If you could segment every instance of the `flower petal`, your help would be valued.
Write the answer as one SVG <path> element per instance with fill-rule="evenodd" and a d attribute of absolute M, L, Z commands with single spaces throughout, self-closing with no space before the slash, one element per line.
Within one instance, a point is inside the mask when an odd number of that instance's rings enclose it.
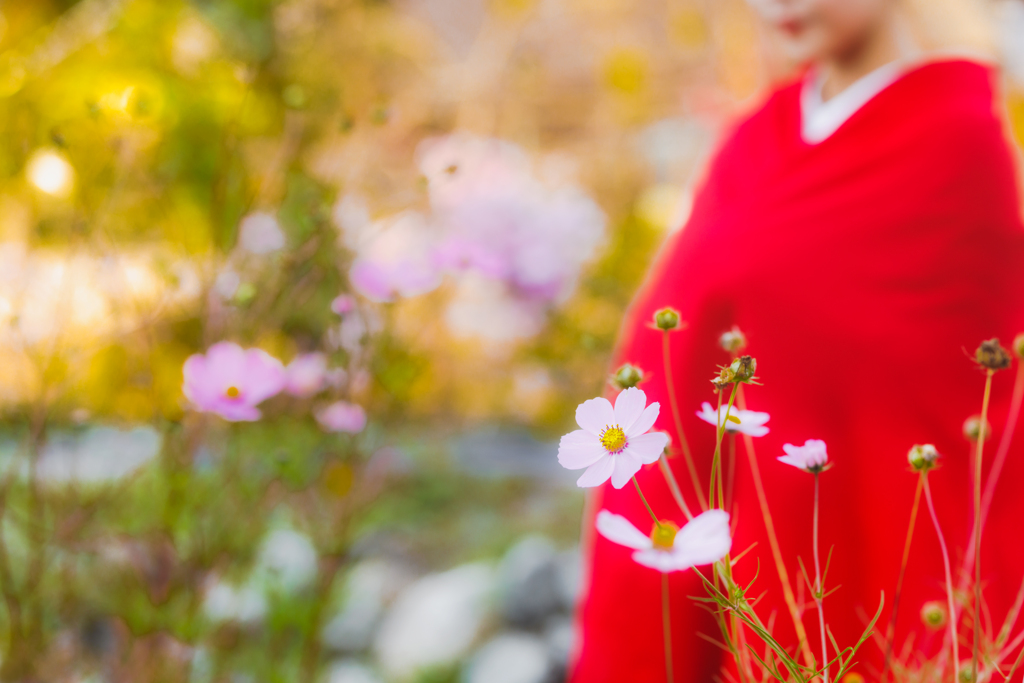
<path fill-rule="evenodd" d="M 197 406 L 210 401 L 216 397 L 216 390 L 212 389 L 210 382 L 205 381 L 208 373 L 206 356 L 194 354 L 185 361 L 183 368 L 183 392 L 187 399 Z"/>
<path fill-rule="evenodd" d="M 563 436 L 560 441 L 558 452 L 558 462 L 567 469 L 573 470 L 591 466 L 607 453 L 595 435 L 583 430 L 577 430 Z"/>
<path fill-rule="evenodd" d="M 768 434 L 770 430 L 768 427 L 760 425 L 741 425 L 738 431 L 753 437 L 760 437 Z"/>
<path fill-rule="evenodd" d="M 577 481 L 577 486 L 583 488 L 599 486 L 604 483 L 611 477 L 615 467 L 613 456 L 607 455 L 591 465 Z"/>
<path fill-rule="evenodd" d="M 646 403 L 646 396 L 643 391 L 634 387 L 630 387 L 621 392 L 616 399 L 614 410 L 615 421 L 625 433 L 629 433 L 633 425 L 642 414 Z"/>
<path fill-rule="evenodd" d="M 629 452 L 629 448 L 621 452 L 609 457 L 613 461 L 614 467 L 614 471 L 611 477 L 612 484 L 614 488 L 619 489 L 626 485 L 641 467 L 642 463 L 639 458 Z"/>
<path fill-rule="evenodd" d="M 702 402 L 702 410 L 695 413 L 698 418 L 712 425 L 717 426 L 715 411 L 714 407 L 708 402 Z"/>
<path fill-rule="evenodd" d="M 233 422 L 244 421 L 248 422 L 257 421 L 261 418 L 261 411 L 255 407 L 242 403 L 235 403 L 227 401 L 220 401 L 215 405 L 210 407 L 206 412 L 212 412 L 218 415 L 224 419 Z"/>
<path fill-rule="evenodd" d="M 689 565 L 681 564 L 681 560 L 672 553 L 661 550 L 652 549 L 650 550 L 639 550 L 633 553 L 632 558 L 637 563 L 650 568 L 655 569 L 663 573 L 668 573 L 688 568 Z"/>
<path fill-rule="evenodd" d="M 681 529 L 676 536 L 672 553 L 682 563 L 687 567 L 709 564 L 719 560 L 729 552 L 732 544 L 729 525 L 729 514 L 722 510 L 712 509 L 698 515 Z"/>
<path fill-rule="evenodd" d="M 795 455 L 788 455 L 784 456 L 777 457 L 778 461 L 792 466 L 802 470 L 806 470 L 806 466 L 802 457 Z"/>
<path fill-rule="evenodd" d="M 280 361 L 261 349 L 253 348 L 246 351 L 244 377 L 240 378 L 246 402 L 255 405 L 281 392 L 286 384 L 286 373 Z"/>
<path fill-rule="evenodd" d="M 581 428 L 598 437 L 607 426 L 615 423 L 614 411 L 610 402 L 602 396 L 586 401 L 578 406 L 576 413 L 576 421 Z"/>
<path fill-rule="evenodd" d="M 669 435 L 663 432 L 651 432 L 630 438 L 626 447 L 620 455 L 627 453 L 636 458 L 643 464 L 650 464 L 658 460 L 669 443 Z"/>
<path fill-rule="evenodd" d="M 660 409 L 660 404 L 656 402 L 646 407 L 639 417 L 629 428 L 624 430 L 628 438 L 638 436 L 647 432 L 653 426 L 659 415 Z"/>
<path fill-rule="evenodd" d="M 653 547 L 651 539 L 638 529 L 623 516 L 612 513 L 607 510 L 602 510 L 597 514 L 596 526 L 597 531 L 603 536 L 614 543 L 637 550 L 649 549 Z"/>

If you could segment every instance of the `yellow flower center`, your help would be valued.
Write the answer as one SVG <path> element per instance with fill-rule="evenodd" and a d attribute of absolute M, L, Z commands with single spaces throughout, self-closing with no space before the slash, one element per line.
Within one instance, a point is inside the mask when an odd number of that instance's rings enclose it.
<path fill-rule="evenodd" d="M 600 437 L 600 441 L 603 447 L 610 453 L 615 453 L 622 450 L 626 443 L 626 437 L 624 431 L 617 425 L 607 427 Z"/>
<path fill-rule="evenodd" d="M 238 397 L 240 395 L 240 391 L 237 387 L 233 386 L 229 386 L 225 391 L 225 395 L 229 398 L 233 399 Z"/>
<path fill-rule="evenodd" d="M 659 550 L 668 551 L 673 548 L 675 538 L 680 528 L 670 522 L 662 521 L 659 526 L 657 523 L 652 530 L 650 537 L 655 548 Z"/>

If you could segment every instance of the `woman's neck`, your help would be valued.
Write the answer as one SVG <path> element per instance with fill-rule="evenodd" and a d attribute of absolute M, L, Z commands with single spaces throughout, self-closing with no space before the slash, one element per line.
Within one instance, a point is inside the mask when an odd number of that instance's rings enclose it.
<path fill-rule="evenodd" d="M 859 79 L 886 64 L 910 56 L 916 51 L 906 32 L 900 30 L 899 19 L 894 13 L 881 21 L 860 41 L 846 50 L 822 61 L 820 66 L 824 77 L 822 96 L 826 101 L 843 91 Z"/>

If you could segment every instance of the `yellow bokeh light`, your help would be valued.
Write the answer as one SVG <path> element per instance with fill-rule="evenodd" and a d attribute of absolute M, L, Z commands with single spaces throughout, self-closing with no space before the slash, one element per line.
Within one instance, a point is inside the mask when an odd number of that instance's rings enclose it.
<path fill-rule="evenodd" d="M 34 153 L 27 164 L 26 171 L 29 181 L 37 188 L 47 194 L 57 197 L 67 197 L 71 192 L 74 185 L 74 170 L 70 163 L 57 151 L 50 149 L 41 149 Z"/>

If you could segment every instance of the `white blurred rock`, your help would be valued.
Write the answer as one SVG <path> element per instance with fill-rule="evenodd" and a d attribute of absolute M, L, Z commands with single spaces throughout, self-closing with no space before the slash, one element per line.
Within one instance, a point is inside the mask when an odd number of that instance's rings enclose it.
<path fill-rule="evenodd" d="M 329 665 L 326 679 L 326 683 L 380 683 L 380 679 L 367 666 L 352 660 L 338 660 Z"/>
<path fill-rule="evenodd" d="M 80 434 L 54 434 L 40 456 L 37 467 L 37 476 L 43 481 L 54 485 L 73 481 L 83 483 L 102 483 L 116 481 L 130 474 L 155 457 L 159 452 L 161 441 L 160 435 L 152 428 L 140 427 L 127 431 L 106 427 L 93 427 Z"/>
<path fill-rule="evenodd" d="M 429 575 L 413 583 L 400 593 L 391 609 L 385 617 L 374 641 L 374 651 L 387 677 L 402 680 L 412 679 L 417 672 L 429 667 L 454 663 L 466 653 L 478 636 L 488 614 L 491 595 L 494 587 L 494 571 L 487 565 L 478 563 L 461 566 L 442 573 Z"/>
<path fill-rule="evenodd" d="M 261 590 L 251 582 L 241 587 L 237 587 L 222 581 L 218 581 L 209 588 L 204 596 L 203 611 L 207 618 L 216 623 L 230 621 L 234 621 L 244 624 L 254 624 L 262 621 L 267 611 L 267 604 Z"/>
<path fill-rule="evenodd" d="M 544 638 L 550 659 L 557 667 L 564 669 L 568 663 L 575 639 L 575 633 L 571 619 L 567 617 L 555 617 L 547 624 L 544 630 Z"/>
<path fill-rule="evenodd" d="M 257 572 L 267 583 L 270 588 L 279 589 L 287 593 L 298 591 L 312 584 L 318 573 L 318 555 L 310 539 L 305 535 L 290 529 L 279 529 L 272 532 L 265 538 L 261 547 Z"/>
<path fill-rule="evenodd" d="M 574 609 L 579 599 L 581 591 L 583 568 L 579 548 L 574 548 L 560 552 L 557 560 L 560 590 L 563 606 L 567 611 Z"/>
<path fill-rule="evenodd" d="M 537 624 L 562 607 L 562 589 L 556 550 L 551 542 L 542 536 L 532 535 L 521 540 L 508 551 L 502 561 L 499 570 L 499 586 L 502 614 L 507 621 L 518 626 L 529 626 Z"/>
<path fill-rule="evenodd" d="M 474 654 L 467 667 L 464 677 L 464 683 L 545 683 L 552 669 L 546 644 L 543 640 L 533 635 L 522 633 L 507 633 L 498 636 L 484 645 Z"/>
<path fill-rule="evenodd" d="M 386 605 L 408 581 L 406 572 L 392 564 L 378 560 L 369 560 L 356 565 L 350 572 L 346 582 L 343 609 L 327 623 L 321 635 L 321 640 L 326 647 L 339 651 L 354 652 L 365 650 L 371 645 L 374 632 Z"/>
<path fill-rule="evenodd" d="M 195 651 L 190 664 L 188 678 L 189 683 L 207 683 L 212 680 L 215 668 L 213 658 L 209 652 L 205 647 L 199 647 Z"/>

